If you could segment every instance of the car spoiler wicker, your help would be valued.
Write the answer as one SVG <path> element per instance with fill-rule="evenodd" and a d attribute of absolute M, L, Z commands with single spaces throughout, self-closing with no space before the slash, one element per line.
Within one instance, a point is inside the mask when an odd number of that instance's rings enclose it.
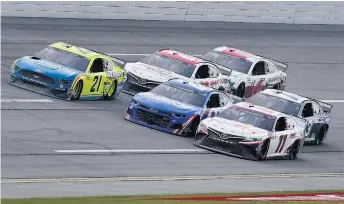
<path fill-rule="evenodd" d="M 280 62 L 276 60 L 266 57 L 254 54 L 257 56 L 269 61 L 277 67 L 277 68 L 285 73 L 287 72 L 288 66 L 288 65 L 282 62 Z"/>

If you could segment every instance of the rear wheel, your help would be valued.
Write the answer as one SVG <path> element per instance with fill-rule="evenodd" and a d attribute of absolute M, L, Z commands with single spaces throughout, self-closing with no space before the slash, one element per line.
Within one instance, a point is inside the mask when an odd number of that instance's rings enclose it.
<path fill-rule="evenodd" d="M 117 80 L 115 80 L 111 85 L 106 95 L 104 96 L 104 100 L 112 100 L 114 96 L 115 92 L 116 94 L 117 86 Z"/>
<path fill-rule="evenodd" d="M 280 90 L 280 83 L 276 83 L 278 84 L 274 85 L 273 89 Z"/>
<path fill-rule="evenodd" d="M 326 130 L 327 129 L 323 126 L 320 130 L 318 135 L 317 136 L 315 141 L 314 142 L 315 145 L 321 145 L 323 141 L 324 135 L 325 137 Z"/>
<path fill-rule="evenodd" d="M 242 98 L 244 97 L 245 91 L 245 85 L 246 84 L 242 83 L 238 86 L 236 93 L 238 94 L 236 95 Z"/>
<path fill-rule="evenodd" d="M 79 100 L 83 87 L 83 81 L 80 80 L 80 82 L 79 80 L 72 91 L 71 98 L 69 99 L 74 100 Z"/>

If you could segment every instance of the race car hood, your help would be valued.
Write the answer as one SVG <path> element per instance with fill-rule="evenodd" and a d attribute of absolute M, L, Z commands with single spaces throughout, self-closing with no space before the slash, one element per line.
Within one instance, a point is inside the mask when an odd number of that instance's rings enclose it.
<path fill-rule="evenodd" d="M 203 124 L 209 128 L 213 129 L 217 131 L 232 135 L 245 137 L 248 138 L 253 137 L 258 138 L 262 138 L 266 137 L 269 133 L 268 131 L 253 126 L 238 122 L 216 117 L 212 118 L 208 118 L 202 121 Z"/>
<path fill-rule="evenodd" d="M 164 112 L 178 114 L 182 114 L 186 115 L 190 113 L 196 111 L 201 108 L 194 106 L 190 105 L 174 100 L 170 99 L 166 97 L 154 94 L 150 92 L 142 92 L 140 93 L 135 95 L 133 98 L 136 102 L 140 104 L 156 110 L 159 110 Z"/>
<path fill-rule="evenodd" d="M 30 57 L 23 57 L 17 61 L 16 65 L 22 69 L 26 70 L 31 71 L 37 72 L 53 78 L 64 79 L 71 79 L 73 78 L 80 73 L 82 73 L 81 71 L 74 69 L 58 64 L 46 60 L 40 59 L 33 59 Z"/>
<path fill-rule="evenodd" d="M 143 78 L 147 80 L 154 81 L 162 83 L 167 81 L 170 79 L 174 78 L 189 79 L 189 78 L 183 76 L 167 70 L 152 66 L 139 62 L 135 63 L 127 63 L 125 67 L 126 71 L 141 78 Z"/>

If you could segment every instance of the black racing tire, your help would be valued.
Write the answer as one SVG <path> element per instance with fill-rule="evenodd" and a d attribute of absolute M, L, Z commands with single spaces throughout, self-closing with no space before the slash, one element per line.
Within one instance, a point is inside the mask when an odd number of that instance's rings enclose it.
<path fill-rule="evenodd" d="M 326 127 L 324 126 L 322 126 L 319 132 L 319 133 L 316 137 L 315 141 L 312 143 L 315 145 L 321 145 L 323 141 L 326 131 Z"/>
<path fill-rule="evenodd" d="M 280 86 L 281 88 L 280 83 L 276 83 L 278 84 L 274 85 L 273 89 L 280 90 Z"/>
<path fill-rule="evenodd" d="M 83 89 L 83 81 L 81 80 L 79 81 L 78 81 L 75 87 L 76 91 L 75 89 L 75 93 L 73 89 L 72 91 L 71 100 L 79 100 L 81 94 Z"/>
<path fill-rule="evenodd" d="M 241 83 L 238 87 L 236 93 L 237 96 L 243 98 L 245 93 L 245 83 Z"/>
<path fill-rule="evenodd" d="M 270 144 L 270 140 L 268 139 L 266 140 L 265 140 L 261 148 L 261 150 L 257 158 L 258 161 L 262 161 L 266 159 Z"/>
<path fill-rule="evenodd" d="M 300 140 L 296 140 L 291 147 L 289 153 L 289 159 L 291 160 L 293 160 L 297 159 L 297 156 L 299 152 L 301 143 Z"/>
<path fill-rule="evenodd" d="M 113 83 L 115 87 L 114 88 L 113 92 L 109 95 L 108 96 L 108 92 L 104 97 L 104 100 L 112 100 L 113 99 L 115 94 L 117 90 L 118 84 L 116 79 Z"/>
<path fill-rule="evenodd" d="M 197 117 L 194 119 L 193 120 L 190 126 L 190 130 L 189 128 L 190 131 L 187 132 L 187 136 L 190 137 L 194 137 L 196 136 L 196 132 L 199 124 L 200 123 L 200 119 L 201 118 Z"/>

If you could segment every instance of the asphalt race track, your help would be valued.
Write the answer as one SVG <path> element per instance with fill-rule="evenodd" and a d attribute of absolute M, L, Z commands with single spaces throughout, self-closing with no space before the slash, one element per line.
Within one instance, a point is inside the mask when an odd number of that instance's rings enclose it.
<path fill-rule="evenodd" d="M 217 46 L 225 44 L 289 63 L 287 90 L 322 100 L 344 100 L 343 78 L 344 74 L 344 27 L 324 25 L 285 25 L 263 24 L 176 22 L 93 20 L 8 18 L 2 17 L 1 50 L 1 99 L 30 99 L 22 102 L 6 101 L 1 102 L 2 197 L 58 196 L 159 193 L 233 192 L 244 191 L 324 189 L 335 189 L 344 188 L 344 138 L 341 131 L 344 126 L 344 101 L 335 101 L 333 110 L 329 136 L 323 145 L 316 147 L 305 147 L 297 160 L 293 161 L 284 160 L 260 162 L 248 161 L 203 151 L 192 145 L 193 139 L 166 134 L 127 122 L 123 118 L 130 97 L 122 93 L 116 101 L 86 101 L 68 102 L 40 95 L 11 86 L 6 83 L 11 65 L 16 58 L 34 53 L 55 41 L 65 41 L 111 54 L 131 54 L 116 56 L 125 60 L 134 61 L 144 56 L 135 54 L 148 54 L 162 48 L 173 48 L 193 54 L 201 54 Z M 71 153 L 55 150 L 134 150 L 130 153 Z M 188 149 L 192 152 L 140 153 L 135 150 L 161 150 Z M 241 174 L 252 174 L 250 179 Z M 68 178 L 83 178 L 87 180 L 75 180 Z M 42 99 L 37 103 L 31 99 Z M 262 180 L 262 174 L 268 176 Z"/>

